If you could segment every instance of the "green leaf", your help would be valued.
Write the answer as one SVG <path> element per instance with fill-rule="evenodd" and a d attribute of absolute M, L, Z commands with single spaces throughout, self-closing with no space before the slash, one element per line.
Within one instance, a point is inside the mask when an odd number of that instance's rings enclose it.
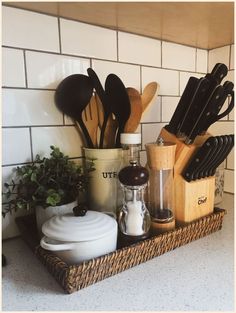
<path fill-rule="evenodd" d="M 31 181 L 33 182 L 37 182 L 37 175 L 34 171 L 31 175 Z"/>

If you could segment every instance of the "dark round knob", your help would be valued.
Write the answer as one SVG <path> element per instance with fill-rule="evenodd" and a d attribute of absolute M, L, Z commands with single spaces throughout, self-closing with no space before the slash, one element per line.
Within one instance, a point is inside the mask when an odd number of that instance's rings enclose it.
<path fill-rule="evenodd" d="M 85 216 L 85 215 L 87 211 L 87 207 L 83 204 L 78 204 L 77 206 L 73 208 L 74 217 L 75 216 Z"/>
<path fill-rule="evenodd" d="M 141 166 L 139 166 L 135 164 L 133 164 L 133 165 L 125 167 L 119 172 L 118 176 L 119 180 L 123 185 L 132 186 L 140 186 L 146 184 L 149 178 L 149 174 L 147 169 Z"/>

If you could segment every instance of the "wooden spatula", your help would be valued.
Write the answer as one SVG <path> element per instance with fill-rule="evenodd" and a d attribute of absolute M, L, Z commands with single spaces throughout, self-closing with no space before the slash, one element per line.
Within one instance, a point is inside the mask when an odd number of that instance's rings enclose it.
<path fill-rule="evenodd" d="M 144 112 L 152 102 L 154 99 L 158 94 L 160 87 L 160 85 L 156 82 L 151 82 L 147 85 L 146 85 L 141 96 L 142 104 L 142 112 Z"/>
<path fill-rule="evenodd" d="M 128 120 L 125 125 L 124 132 L 128 133 L 132 133 L 136 131 L 136 130 L 139 125 L 142 115 L 142 102 L 140 93 L 134 88 L 129 87 L 127 88 L 126 88 L 129 98 L 130 102 L 131 110 L 130 116 Z"/>
<path fill-rule="evenodd" d="M 113 114 L 111 114 L 108 118 L 105 131 L 104 134 L 103 147 L 106 148 L 114 148 L 115 146 L 115 142 L 116 134 L 118 127 L 118 123 Z M 103 106 L 99 97 L 96 93 L 95 95 L 96 103 L 97 103 L 98 113 L 98 121 L 99 127 L 101 130 L 104 120 L 104 113 Z"/>
<path fill-rule="evenodd" d="M 93 95 L 90 100 L 89 104 L 87 105 L 85 109 L 82 113 L 82 119 L 87 129 L 95 149 L 96 148 L 98 147 L 97 139 L 98 123 L 98 111 L 95 96 Z"/>

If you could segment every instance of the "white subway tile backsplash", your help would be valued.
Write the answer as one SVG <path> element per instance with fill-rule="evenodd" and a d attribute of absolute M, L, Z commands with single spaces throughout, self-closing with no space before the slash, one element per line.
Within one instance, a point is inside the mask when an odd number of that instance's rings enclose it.
<path fill-rule="evenodd" d="M 197 49 L 196 67 L 196 71 L 199 72 L 203 73 L 207 73 L 208 56 L 208 54 L 207 50 L 199 49 Z"/>
<path fill-rule="evenodd" d="M 189 47 L 173 43 L 166 42 L 162 42 L 162 67 L 167 68 L 182 70 L 195 71 L 196 49 L 196 48 Z"/>
<path fill-rule="evenodd" d="M 229 70 L 226 77 L 222 80 L 222 84 L 226 81 L 230 81 L 234 83 L 234 70 Z"/>
<path fill-rule="evenodd" d="M 226 169 L 224 173 L 224 190 L 225 192 L 234 193 L 234 171 L 230 170 L 228 170 Z"/>
<path fill-rule="evenodd" d="M 140 151 L 140 162 L 141 166 L 144 166 L 145 168 L 147 161 L 147 156 L 146 151 Z"/>
<path fill-rule="evenodd" d="M 58 125 L 63 124 L 63 116 L 56 107 L 54 100 L 54 91 L 35 90 L 19 89 L 3 89 L 3 95 L 2 102 L 3 106 L 2 110 L 3 114 L 3 126 L 24 126 L 47 125 Z"/>
<path fill-rule="evenodd" d="M 142 149 L 145 150 L 145 144 L 148 143 L 152 142 L 156 142 L 157 139 L 159 135 L 161 130 L 165 125 L 166 124 L 161 123 L 154 123 L 152 124 L 143 124 L 142 127 Z"/>
<path fill-rule="evenodd" d="M 83 145 L 82 140 L 80 136 L 76 130 L 74 126 L 66 126 L 62 127 L 38 127 L 32 128 L 33 155 L 34 159 L 37 153 L 42 156 L 49 156 L 50 152 L 50 146 L 53 145 L 59 147 L 61 151 L 70 157 L 77 157 L 81 156 L 81 148 Z"/>
<path fill-rule="evenodd" d="M 117 60 L 117 44 L 116 31 L 97 26 L 95 26 L 75 21 L 68 20 L 64 19 L 60 19 L 61 39 L 62 53 L 90 57 L 112 60 Z"/>
<path fill-rule="evenodd" d="M 161 116 L 160 118 L 161 112 L 161 97 L 157 97 L 147 108 L 143 113 L 142 116 L 141 121 L 142 123 L 147 122 L 160 122 L 161 120 Z"/>
<path fill-rule="evenodd" d="M 231 45 L 230 54 L 230 66 L 229 67 L 231 70 L 234 69 L 234 45 Z"/>
<path fill-rule="evenodd" d="M 42 50 L 54 52 L 59 52 L 59 40 L 58 23 L 58 19 L 55 17 L 19 9 L 2 6 L 2 20 L 3 24 L 2 31 L 2 44 L 8 46 L 24 48 L 31 49 Z"/>
<path fill-rule="evenodd" d="M 163 96 L 162 99 L 162 114 L 161 121 L 164 122 L 169 122 L 174 112 L 179 101 L 180 97 L 167 97 Z"/>
<path fill-rule="evenodd" d="M 178 71 L 169 70 L 163 69 L 152 68 L 146 67 L 142 67 L 142 86 L 145 86 L 152 81 L 156 81 L 160 86 L 159 95 L 174 95 L 178 96 L 179 94 L 179 75 Z"/>
<path fill-rule="evenodd" d="M 104 88 L 105 81 L 107 77 L 110 73 L 113 73 L 120 77 L 126 88 L 127 87 L 132 87 L 138 89 L 136 90 L 140 90 L 140 67 L 136 65 L 132 65 L 128 64 L 113 62 L 97 60 L 92 60 L 92 66 L 103 86 Z"/>
<path fill-rule="evenodd" d="M 2 130 L 3 142 L 2 150 L 3 148 L 2 163 L 4 165 L 16 164 L 21 163 L 30 162 L 32 161 L 31 156 L 30 137 L 30 133 L 29 128 L 7 128 Z"/>
<path fill-rule="evenodd" d="M 119 61 L 153 66 L 160 67 L 161 65 L 161 41 L 141 36 L 130 34 L 123 32 L 118 32 L 118 53 Z"/>
<path fill-rule="evenodd" d="M 215 136 L 229 134 L 234 134 L 234 122 L 226 121 L 219 121 L 211 125 L 209 129 L 208 128 L 209 133 L 210 133 Z"/>
<path fill-rule="evenodd" d="M 55 89 L 60 82 L 66 77 L 73 74 L 87 74 L 87 70 L 90 66 L 90 62 L 88 59 L 58 55 L 45 53 L 26 51 L 26 60 L 27 72 L 28 86 L 32 88 Z"/>
<path fill-rule="evenodd" d="M 3 86 L 14 87 L 26 87 L 25 76 L 24 58 L 23 51 L 21 50 L 13 49 L 9 48 L 3 48 L 2 51 L 2 84 Z"/>
<path fill-rule="evenodd" d="M 185 72 L 180 72 L 180 94 L 181 96 L 187 84 L 190 77 L 193 77 L 200 78 L 206 75 L 202 74 L 196 73 L 191 72 L 193 73 Z"/>
<path fill-rule="evenodd" d="M 208 65 L 208 71 L 210 72 L 212 70 L 216 63 L 223 63 L 227 66 L 229 67 L 230 51 L 230 46 L 225 46 L 223 47 L 222 47 L 210 50 L 208 58 L 209 58 Z"/>
<path fill-rule="evenodd" d="M 226 167 L 228 169 L 229 169 L 233 170 L 234 168 L 234 148 L 233 148 L 227 158 Z"/>

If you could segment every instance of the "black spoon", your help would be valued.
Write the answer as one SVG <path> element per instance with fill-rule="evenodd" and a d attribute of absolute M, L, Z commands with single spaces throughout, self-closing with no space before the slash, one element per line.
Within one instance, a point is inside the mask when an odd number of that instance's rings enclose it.
<path fill-rule="evenodd" d="M 101 101 L 103 107 L 104 115 L 103 123 L 101 129 L 100 139 L 99 144 L 99 148 L 103 148 L 103 146 L 105 130 L 107 123 L 109 117 L 111 113 L 111 108 L 109 104 L 108 98 L 97 75 L 93 69 L 88 67 L 87 72 L 93 83 L 93 85 Z"/>
<path fill-rule="evenodd" d="M 116 137 L 116 147 L 119 148 L 120 146 L 120 135 L 123 131 L 124 133 L 124 128 L 126 123 L 129 118 L 131 111 L 129 98 L 125 87 L 123 83 L 119 77 L 114 74 L 109 74 L 106 80 L 105 85 L 105 91 L 108 97 L 111 108 L 112 113 L 114 114 L 118 122 L 119 127 L 118 130 Z"/>
<path fill-rule="evenodd" d="M 80 127 L 83 133 L 89 148 L 93 148 L 93 144 L 89 134 L 85 125 L 82 119 L 82 112 L 85 108 L 89 102 L 91 98 L 93 90 L 93 86 L 91 80 L 88 76 L 81 74 L 74 74 L 65 78 L 58 86 L 55 93 L 55 103 L 59 110 L 77 121 L 78 121 Z"/>

